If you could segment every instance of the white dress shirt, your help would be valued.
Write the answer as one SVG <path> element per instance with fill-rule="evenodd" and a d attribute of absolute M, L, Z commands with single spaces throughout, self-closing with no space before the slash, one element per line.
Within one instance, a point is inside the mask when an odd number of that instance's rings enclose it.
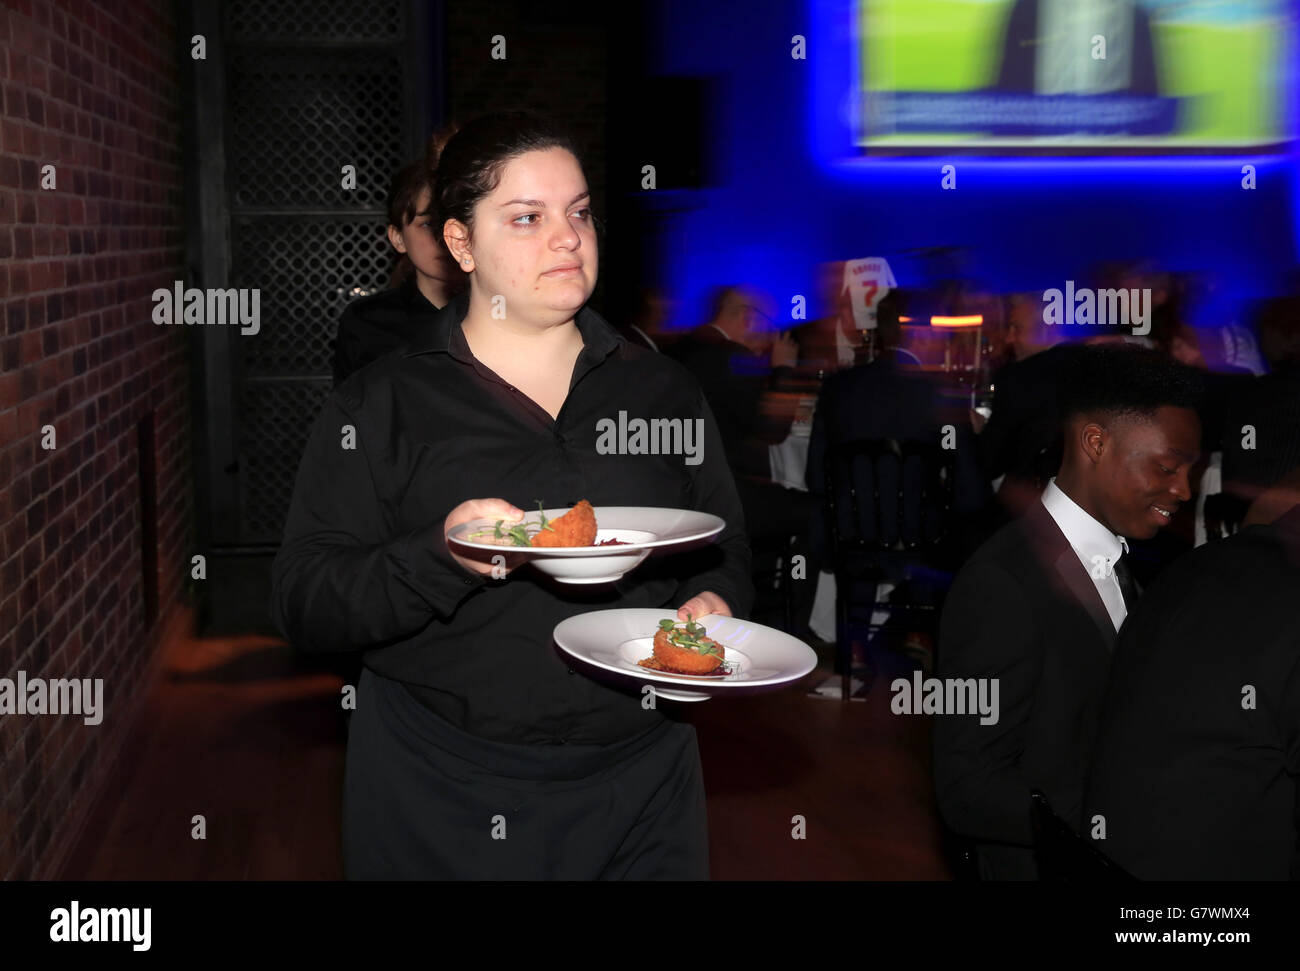
<path fill-rule="evenodd" d="M 1126 617 L 1126 609 L 1121 589 L 1113 569 L 1114 564 L 1128 549 L 1125 539 L 1113 533 L 1084 510 L 1058 487 L 1053 476 L 1040 500 L 1061 530 L 1095 585 L 1117 632 Z"/>

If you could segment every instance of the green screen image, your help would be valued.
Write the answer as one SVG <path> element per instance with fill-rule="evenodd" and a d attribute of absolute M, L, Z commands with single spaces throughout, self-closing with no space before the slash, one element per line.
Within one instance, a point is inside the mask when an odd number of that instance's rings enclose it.
<path fill-rule="evenodd" d="M 863 0 L 858 6 L 858 76 L 863 108 L 857 139 L 859 146 L 1115 146 L 1187 148 L 1253 148 L 1279 144 L 1287 139 L 1284 68 L 1290 59 L 1291 22 L 1283 0 L 1207 0 L 1201 3 L 1112 0 Z M 1107 122 L 1116 103 L 1137 113 L 1134 120 Z M 1067 124 L 1063 113 L 1083 121 Z"/>

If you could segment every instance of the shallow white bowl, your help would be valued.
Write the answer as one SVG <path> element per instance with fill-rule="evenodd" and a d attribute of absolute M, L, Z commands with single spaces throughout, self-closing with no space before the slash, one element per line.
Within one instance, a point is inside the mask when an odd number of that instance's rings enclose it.
<path fill-rule="evenodd" d="M 453 528 L 447 535 L 450 541 L 475 550 L 521 554 L 531 565 L 559 582 L 578 584 L 596 584 L 616 581 L 639 565 L 652 551 L 707 541 L 725 529 L 725 522 L 719 517 L 704 512 L 656 507 L 627 507 L 603 506 L 594 508 L 597 524 L 597 542 L 612 539 L 622 540 L 628 545 L 573 547 L 523 547 L 463 539 L 468 534 L 493 525 L 496 520 L 475 520 Z M 548 520 L 561 517 L 568 508 L 542 509 Z M 523 523 L 538 523 L 538 512 L 524 515 Z"/>

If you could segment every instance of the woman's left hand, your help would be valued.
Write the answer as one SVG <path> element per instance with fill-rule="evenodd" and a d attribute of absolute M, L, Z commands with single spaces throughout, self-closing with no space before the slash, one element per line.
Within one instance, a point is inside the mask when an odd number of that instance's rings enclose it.
<path fill-rule="evenodd" d="M 695 619 L 709 614 L 730 617 L 732 616 L 729 606 L 721 597 L 710 591 L 705 591 L 690 599 L 678 609 L 677 614 L 679 620 L 687 620 L 688 613 Z"/>

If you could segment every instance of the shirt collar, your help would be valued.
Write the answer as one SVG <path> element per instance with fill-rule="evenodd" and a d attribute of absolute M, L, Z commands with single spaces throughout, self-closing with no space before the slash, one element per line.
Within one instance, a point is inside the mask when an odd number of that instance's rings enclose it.
<path fill-rule="evenodd" d="M 438 311 L 419 337 L 410 342 L 404 356 L 409 357 L 432 352 L 453 353 L 453 337 L 456 349 L 463 349 L 468 356 L 468 346 L 461 329 L 469 307 L 469 288 L 455 295 L 445 307 Z M 584 304 L 575 317 L 575 323 L 583 339 L 585 353 L 591 353 L 602 359 L 621 345 L 627 344 L 627 340 L 596 312 Z"/>
<path fill-rule="evenodd" d="M 1091 563 L 1096 555 L 1104 557 L 1109 568 L 1128 548 L 1126 540 L 1110 531 L 1082 508 L 1057 486 L 1053 476 L 1042 495 L 1041 502 L 1055 521 L 1071 546 L 1085 560 Z"/>
<path fill-rule="evenodd" d="M 642 329 L 638 326 L 634 324 L 627 325 L 640 334 L 653 350 L 658 351 L 657 343 Z"/>

